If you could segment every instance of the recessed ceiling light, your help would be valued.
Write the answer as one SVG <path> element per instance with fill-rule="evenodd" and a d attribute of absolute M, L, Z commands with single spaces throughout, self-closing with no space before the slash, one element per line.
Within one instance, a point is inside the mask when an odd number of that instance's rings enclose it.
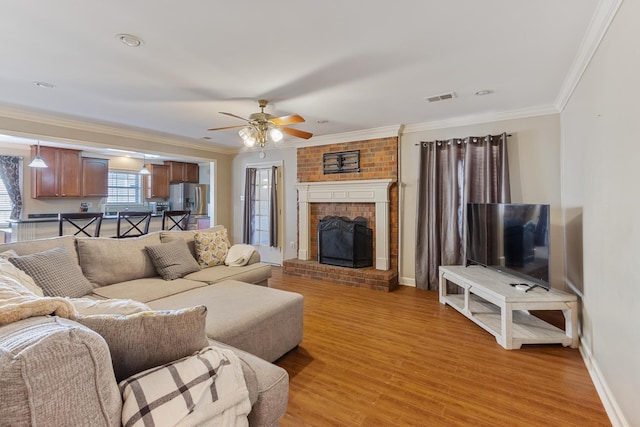
<path fill-rule="evenodd" d="M 37 81 L 33 83 L 37 87 L 50 89 L 57 87 L 55 85 L 47 82 Z"/>
<path fill-rule="evenodd" d="M 201 137 L 201 139 L 206 140 L 211 140 L 211 137 L 206 136 L 202 136 L 204 137 Z"/>
<path fill-rule="evenodd" d="M 130 47 L 137 47 L 141 46 L 144 42 L 138 37 L 130 34 L 126 34 L 122 33 L 124 34 L 117 34 L 116 37 L 118 39 L 124 44 Z"/>
<path fill-rule="evenodd" d="M 475 95 L 480 96 L 482 96 L 492 94 L 495 92 L 492 90 L 486 89 L 488 90 L 480 90 L 475 93 Z"/>
<path fill-rule="evenodd" d="M 321 124 L 325 124 L 329 123 L 329 120 L 323 119 L 321 120 L 317 120 L 316 123 Z"/>

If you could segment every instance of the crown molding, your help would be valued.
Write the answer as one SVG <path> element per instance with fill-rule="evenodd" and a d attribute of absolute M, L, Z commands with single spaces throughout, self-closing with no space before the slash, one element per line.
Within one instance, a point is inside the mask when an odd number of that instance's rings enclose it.
<path fill-rule="evenodd" d="M 307 147 L 350 142 L 392 137 L 397 137 L 400 133 L 403 125 L 392 125 L 388 126 L 336 134 L 325 135 L 314 137 L 307 141 L 296 144 L 296 148 L 300 148 Z"/>
<path fill-rule="evenodd" d="M 623 0 L 600 0 L 595 11 L 581 44 L 580 48 L 567 75 L 554 104 L 558 111 L 562 112 L 582 77 L 614 18 Z"/>
<path fill-rule="evenodd" d="M 509 120 L 533 117 L 560 113 L 554 106 L 544 106 L 542 107 L 530 108 L 497 113 L 489 113 L 473 115 L 450 119 L 409 125 L 405 125 L 402 130 L 402 134 L 448 128 L 464 126 L 505 120 Z"/>
<path fill-rule="evenodd" d="M 4 118 L 30 122 L 37 124 L 37 128 L 42 129 L 42 125 L 49 126 L 76 131 L 92 133 L 110 136 L 116 138 L 140 140 L 158 144 L 174 146 L 199 150 L 221 154 L 234 154 L 237 150 L 232 148 L 228 149 L 216 147 L 177 137 L 138 130 L 124 128 L 60 117 L 37 112 L 22 110 L 0 106 L 0 117 Z M 31 137 L 48 137 L 45 133 L 35 133 L 31 134 L 20 131 L 20 136 Z"/>

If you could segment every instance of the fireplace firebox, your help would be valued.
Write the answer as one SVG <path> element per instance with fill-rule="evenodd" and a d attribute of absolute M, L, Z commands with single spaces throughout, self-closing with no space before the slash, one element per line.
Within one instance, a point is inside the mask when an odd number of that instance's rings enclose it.
<path fill-rule="evenodd" d="M 368 267 L 373 265 L 373 250 L 372 229 L 367 227 L 367 219 L 359 217 L 352 220 L 344 217 L 327 216 L 321 219 L 318 226 L 318 263 L 355 268 Z"/>

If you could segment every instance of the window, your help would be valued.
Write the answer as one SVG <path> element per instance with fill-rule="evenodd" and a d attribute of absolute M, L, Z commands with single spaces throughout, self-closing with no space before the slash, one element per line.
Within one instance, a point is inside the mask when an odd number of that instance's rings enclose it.
<path fill-rule="evenodd" d="M 0 178 L 0 223 L 7 223 L 10 218 L 13 208 L 13 204 L 9 196 L 4 182 Z"/>
<path fill-rule="evenodd" d="M 115 171 L 109 171 L 108 178 L 108 193 L 107 204 L 134 204 L 143 203 L 142 194 L 141 177 L 138 173 Z"/>
<path fill-rule="evenodd" d="M 254 193 L 254 209 L 252 221 L 253 223 L 253 232 L 251 238 L 251 244 L 256 245 L 262 245 L 269 246 L 270 225 L 269 214 L 270 210 L 271 176 L 271 168 L 256 169 L 256 175 L 255 184 L 253 189 Z"/>

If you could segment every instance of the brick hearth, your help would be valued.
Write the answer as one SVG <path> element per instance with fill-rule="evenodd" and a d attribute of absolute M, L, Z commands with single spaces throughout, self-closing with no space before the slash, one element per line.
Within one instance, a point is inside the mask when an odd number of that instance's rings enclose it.
<path fill-rule="evenodd" d="M 394 136 L 375 139 L 297 148 L 298 223 L 298 259 L 286 260 L 283 264 L 283 272 L 294 276 L 325 280 L 344 285 L 389 291 L 398 287 L 398 241 L 399 193 L 397 184 L 398 172 L 398 138 Z M 355 269 L 321 264 L 317 263 L 317 221 L 326 215 L 345 216 L 352 219 L 358 216 L 365 217 L 374 234 L 374 267 Z M 360 150 L 360 172 L 354 173 L 323 174 L 322 166 L 323 154 Z M 383 200 L 378 195 L 378 191 L 384 191 Z M 384 190 L 378 188 L 384 180 Z M 335 189 L 334 184 L 341 187 Z"/>
<path fill-rule="evenodd" d="M 331 281 L 333 283 L 356 287 L 362 287 L 376 290 L 391 291 L 397 288 L 398 284 L 398 279 L 397 272 L 393 270 L 380 271 L 372 267 L 362 268 L 350 268 L 321 264 L 316 261 L 292 259 L 284 261 L 283 265 L 285 274 L 306 278 Z"/>

